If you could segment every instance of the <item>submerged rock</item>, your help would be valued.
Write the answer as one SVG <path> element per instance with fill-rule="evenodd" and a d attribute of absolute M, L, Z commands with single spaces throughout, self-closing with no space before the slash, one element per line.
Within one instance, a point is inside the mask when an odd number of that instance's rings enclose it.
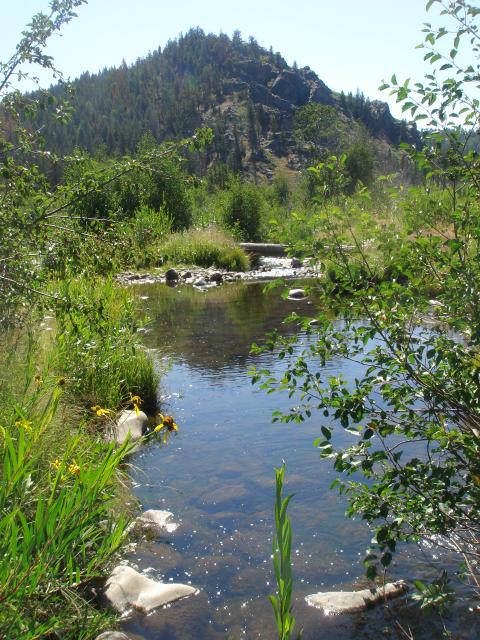
<path fill-rule="evenodd" d="M 120 413 L 115 424 L 110 438 L 120 444 L 124 442 L 130 434 L 131 440 L 136 440 L 143 436 L 147 429 L 148 419 L 145 413 L 142 410 L 137 413 L 133 410 L 125 410 Z"/>
<path fill-rule="evenodd" d="M 151 509 L 146 511 L 137 518 L 135 522 L 139 527 L 145 530 L 152 530 L 156 532 L 166 531 L 166 532 L 170 533 L 174 531 L 178 528 L 178 524 L 170 520 L 173 518 L 173 513 L 166 510 L 157 510 Z"/>
<path fill-rule="evenodd" d="M 307 604 L 316 608 L 322 609 L 325 615 L 335 615 L 362 611 L 386 599 L 391 599 L 405 594 L 408 590 L 407 585 L 401 581 L 393 583 L 388 583 L 383 587 L 353 591 L 319 592 L 305 597 Z"/>
<path fill-rule="evenodd" d="M 143 613 L 147 613 L 155 609 L 185 597 L 196 594 L 198 590 L 191 586 L 179 583 L 163 583 L 150 579 L 128 566 L 118 565 L 107 580 L 105 595 L 111 606 L 120 613 L 124 613 L 133 608 Z"/>
<path fill-rule="evenodd" d="M 289 291 L 288 298 L 291 299 L 302 299 L 306 297 L 305 290 L 303 289 L 292 289 Z"/>

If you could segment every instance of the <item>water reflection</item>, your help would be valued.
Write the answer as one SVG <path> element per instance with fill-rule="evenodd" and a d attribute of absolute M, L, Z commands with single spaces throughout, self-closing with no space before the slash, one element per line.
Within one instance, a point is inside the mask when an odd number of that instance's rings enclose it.
<path fill-rule="evenodd" d="M 159 349 L 164 356 L 174 357 L 176 362 L 184 363 L 193 368 L 198 368 L 202 375 L 222 376 L 242 375 L 242 370 L 251 359 L 249 353 L 252 342 L 263 339 L 267 333 L 277 328 L 285 335 L 293 333 L 293 326 L 281 323 L 285 316 L 293 310 L 305 315 L 313 315 L 314 303 L 311 299 L 296 302 L 282 299 L 277 291 L 272 291 L 267 294 L 262 293 L 263 285 L 238 283 L 201 292 L 193 287 L 167 288 L 163 287 L 159 296 L 159 286 L 154 284 L 141 286 L 141 296 L 148 296 L 145 306 L 146 312 L 151 319 L 145 339 L 147 347 Z"/>
<path fill-rule="evenodd" d="M 146 285 L 141 288 L 151 323 L 144 342 L 156 351 L 159 362 L 170 361 L 172 365 L 162 383 L 161 393 L 170 397 L 163 411 L 173 414 L 181 427 L 165 448 L 157 441 L 136 454 L 134 480 L 138 483 L 137 494 L 144 508 L 170 509 L 181 522 L 179 530 L 165 538 L 149 541 L 137 548 L 129 559 L 143 569 L 149 567 L 151 576 L 167 580 L 189 582 L 202 590 L 200 594 L 146 617 L 137 617 L 124 625 L 136 638 L 157 639 L 275 638 L 274 619 L 266 596 L 273 591 L 273 576 L 270 562 L 274 487 L 273 467 L 287 461 L 287 491 L 296 493 L 290 508 L 294 537 L 295 612 L 304 627 L 304 639 L 346 639 L 401 638 L 392 618 L 388 619 L 383 608 L 351 617 L 327 618 L 304 603 L 305 594 L 351 584 L 363 574 L 361 559 L 372 535 L 361 522 L 344 518 L 345 501 L 327 489 L 334 477 L 330 464 L 321 460 L 312 445 L 320 427 L 316 416 L 301 425 L 271 424 L 272 410 L 290 407 L 288 395 L 268 395 L 252 386 L 246 372 L 250 364 L 279 371 L 282 365 L 273 354 L 250 355 L 250 345 L 276 327 L 286 334 L 296 329 L 281 322 L 289 311 L 313 315 L 315 301 L 286 301 L 276 291 L 263 296 L 261 285 L 239 284 L 201 292 L 186 287 L 173 290 L 160 285 Z M 393 568 L 393 578 L 409 576 L 445 559 L 422 558 L 408 550 Z M 435 637 L 437 621 L 419 614 L 417 608 L 402 608 L 402 618 L 413 626 L 416 640 Z M 470 620 L 458 633 L 464 640 L 477 638 L 479 628 Z M 352 366 L 340 361 L 329 364 L 336 375 L 353 376 Z M 393 603 L 388 610 L 393 617 L 402 603 Z"/>

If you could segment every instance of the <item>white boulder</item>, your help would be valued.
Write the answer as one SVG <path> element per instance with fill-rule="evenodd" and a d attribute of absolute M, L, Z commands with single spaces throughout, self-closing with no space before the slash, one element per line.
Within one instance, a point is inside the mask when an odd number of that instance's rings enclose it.
<path fill-rule="evenodd" d="M 388 583 L 383 587 L 353 591 L 319 592 L 305 597 L 307 604 L 316 608 L 322 609 L 325 615 L 335 615 L 362 611 L 386 599 L 391 599 L 405 594 L 408 590 L 407 585 L 401 581 L 393 583 Z"/>
<path fill-rule="evenodd" d="M 148 422 L 147 416 L 143 411 L 135 412 L 135 410 L 123 410 L 118 417 L 112 431 L 111 435 L 113 440 L 120 444 L 124 442 L 130 434 L 130 440 L 136 440 L 142 437 L 145 433 L 147 428 Z"/>
<path fill-rule="evenodd" d="M 198 590 L 191 586 L 179 583 L 163 583 L 150 579 L 128 566 L 119 564 L 113 571 L 106 583 L 105 595 L 112 607 L 121 614 L 132 608 L 143 613 L 148 613 L 154 609 L 188 596 L 196 594 Z"/>

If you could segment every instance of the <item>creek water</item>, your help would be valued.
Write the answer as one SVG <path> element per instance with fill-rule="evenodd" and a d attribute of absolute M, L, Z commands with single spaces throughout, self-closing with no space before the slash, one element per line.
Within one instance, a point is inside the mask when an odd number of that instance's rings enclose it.
<path fill-rule="evenodd" d="M 441 637 L 441 619 L 402 599 L 360 614 L 332 617 L 305 605 L 304 596 L 322 590 L 364 588 L 362 559 L 372 534 L 361 521 L 345 518 L 346 500 L 328 488 L 335 476 L 329 461 L 321 461 L 312 441 L 319 436 L 322 418 L 318 415 L 299 425 L 271 422 L 272 411 L 290 407 L 295 401 L 280 393 L 269 394 L 252 385 L 248 370 L 251 365 L 280 372 L 285 364 L 273 353 L 250 355 L 251 342 L 259 342 L 274 328 L 287 335 L 298 330 L 282 320 L 292 311 L 309 316 L 315 314 L 315 297 L 299 301 L 282 299 L 277 290 L 264 294 L 261 283 L 237 283 L 201 292 L 190 287 L 169 288 L 161 284 L 143 285 L 136 289 L 150 319 L 145 340 L 163 374 L 159 391 L 163 413 L 173 414 L 181 429 L 164 445 L 160 439 L 142 447 L 132 459 L 132 480 L 142 509 L 169 509 L 181 526 L 173 533 L 141 541 L 126 560 L 154 579 L 190 583 L 200 590 L 198 595 L 175 603 L 148 616 L 134 616 L 122 625 L 132 638 L 148 640 L 250 638 L 276 638 L 274 619 L 268 596 L 276 589 L 270 560 L 273 525 L 274 467 L 287 463 L 286 492 L 295 494 L 289 510 L 293 528 L 294 613 L 305 640 L 404 638 L 394 620 L 400 620 L 404 628 L 411 627 L 416 640 Z M 399 552 L 388 578 L 428 578 L 449 560 L 432 550 L 409 548 Z M 452 610 L 454 637 L 468 640 L 480 637 L 478 618 L 461 598 Z M 339 359 L 327 365 L 332 374 L 352 378 L 360 373 Z M 339 438 L 351 437 L 341 432 Z"/>

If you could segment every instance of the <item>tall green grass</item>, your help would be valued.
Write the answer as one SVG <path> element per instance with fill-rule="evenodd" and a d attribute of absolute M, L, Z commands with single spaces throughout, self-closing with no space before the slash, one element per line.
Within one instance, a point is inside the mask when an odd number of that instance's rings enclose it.
<path fill-rule="evenodd" d="M 115 285 L 111 279 L 71 277 L 58 286 L 54 325 L 51 332 L 38 331 L 41 326 L 36 317 L 32 318 L 32 329 L 19 328 L 0 338 L 5 348 L 0 348 L 0 516 L 0 637 L 10 639 L 61 638 L 65 640 L 91 639 L 112 620 L 113 615 L 94 606 L 91 586 L 105 574 L 106 565 L 124 542 L 129 518 L 128 503 L 136 503 L 133 498 L 125 499 L 122 464 L 131 449 L 128 443 L 120 447 L 107 444 L 103 433 L 91 428 L 95 414 L 89 408 L 96 404 L 116 410 L 126 405 L 132 394 L 142 396 L 146 409 L 155 407 L 157 379 L 152 363 L 140 344 L 134 301 L 128 291 Z"/>
<path fill-rule="evenodd" d="M 138 395 L 143 399 L 143 406 L 147 411 L 156 409 L 156 391 L 158 380 L 153 363 L 141 345 L 138 331 L 139 325 L 136 317 L 134 300 L 128 290 L 115 284 L 111 278 L 85 277 L 77 279 L 70 279 L 62 282 L 58 294 L 61 300 L 56 308 L 56 369 L 68 382 L 67 387 L 74 400 L 87 408 L 95 404 L 115 410 L 126 403 L 131 394 Z"/>
<path fill-rule="evenodd" d="M 276 492 L 274 512 L 275 516 L 275 532 L 272 542 L 272 554 L 275 576 L 277 584 L 277 594 L 269 596 L 275 614 L 278 636 L 278 640 L 290 640 L 295 629 L 296 621 L 292 613 L 292 598 L 293 580 L 291 564 L 291 555 L 292 537 L 291 522 L 287 512 L 288 505 L 293 496 L 292 494 L 283 499 L 283 486 L 285 474 L 285 465 L 275 469 L 276 479 Z M 301 632 L 297 636 L 297 640 L 301 637 Z"/>
<path fill-rule="evenodd" d="M 116 510 L 120 465 L 129 451 L 128 443 L 117 449 L 104 443 L 102 438 L 93 439 L 79 426 L 76 435 L 62 410 L 62 382 L 46 381 L 38 375 L 22 393 L 10 394 L 6 384 L 2 385 L 2 406 L 0 412 L 0 450 L 2 454 L 0 470 L 0 637 L 10 639 L 62 638 L 74 640 L 91 638 L 107 624 L 111 615 L 95 609 L 88 594 L 88 585 L 103 574 L 106 563 L 119 548 L 125 537 L 127 518 Z"/>
<path fill-rule="evenodd" d="M 204 229 L 194 229 L 180 233 L 173 234 L 160 248 L 160 253 L 163 257 L 164 261 L 179 264 L 197 265 L 203 267 L 215 267 L 235 271 L 245 271 L 249 269 L 249 258 L 237 244 L 231 235 L 215 227 Z"/>

